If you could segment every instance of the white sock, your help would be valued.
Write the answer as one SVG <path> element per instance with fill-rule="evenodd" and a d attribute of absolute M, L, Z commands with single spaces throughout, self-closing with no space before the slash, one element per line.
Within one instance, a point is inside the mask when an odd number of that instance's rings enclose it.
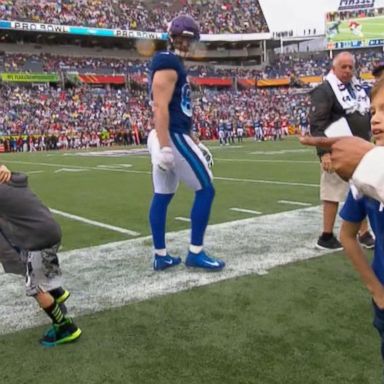
<path fill-rule="evenodd" d="M 166 249 L 155 249 L 154 251 L 156 255 L 161 256 L 166 256 L 167 254 L 167 253 Z"/>
<path fill-rule="evenodd" d="M 191 252 L 196 254 L 201 252 L 203 250 L 203 246 L 196 246 L 191 244 L 189 248 L 189 249 Z"/>

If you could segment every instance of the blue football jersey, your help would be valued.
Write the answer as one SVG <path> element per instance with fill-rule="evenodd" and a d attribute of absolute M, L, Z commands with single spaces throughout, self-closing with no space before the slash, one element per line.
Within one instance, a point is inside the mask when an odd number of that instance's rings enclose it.
<path fill-rule="evenodd" d="M 162 51 L 155 54 L 150 65 L 150 89 L 155 72 L 161 70 L 172 69 L 176 71 L 178 78 L 172 98 L 169 105 L 170 125 L 169 129 L 173 132 L 190 134 L 192 127 L 192 110 L 191 89 L 187 77 L 187 73 L 180 58 L 173 53 L 168 51 Z"/>

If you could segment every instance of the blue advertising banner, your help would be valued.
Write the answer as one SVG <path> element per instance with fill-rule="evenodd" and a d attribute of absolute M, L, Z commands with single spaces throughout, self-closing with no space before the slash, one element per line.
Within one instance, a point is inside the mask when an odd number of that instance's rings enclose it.
<path fill-rule="evenodd" d="M 52 24 L 26 22 L 12 21 L 0 20 L 0 29 L 17 30 L 24 31 L 53 33 L 78 35 L 104 37 L 115 37 L 131 39 L 165 40 L 167 39 L 167 33 L 139 31 L 114 29 L 109 29 L 95 28 L 76 26 L 71 26 Z"/>

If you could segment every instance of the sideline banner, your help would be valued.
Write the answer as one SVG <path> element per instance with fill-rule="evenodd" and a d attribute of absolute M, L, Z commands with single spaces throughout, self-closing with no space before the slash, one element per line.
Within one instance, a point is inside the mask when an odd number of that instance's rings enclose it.
<path fill-rule="evenodd" d="M 0 29 L 15 30 L 34 32 L 38 33 L 39 32 L 77 35 L 101 37 L 110 37 L 132 39 L 159 40 L 168 40 L 168 34 L 164 32 L 157 32 L 119 29 L 97 28 L 91 27 L 73 26 L 53 24 L 36 23 L 32 22 L 0 20 Z M 218 41 L 229 41 L 233 42 L 242 41 L 260 41 L 267 40 L 272 38 L 272 34 L 268 32 L 269 33 L 253 33 L 235 34 L 231 33 L 217 34 L 201 34 L 201 41 L 213 42 Z"/>
<path fill-rule="evenodd" d="M 257 81 L 257 86 L 260 87 L 267 87 L 282 86 L 286 86 L 290 84 L 290 79 L 288 78 L 277 78 L 275 79 L 261 79 Z"/>
<path fill-rule="evenodd" d="M 34 83 L 41 82 L 39 83 L 58 82 L 59 80 L 59 76 L 55 73 L 1 73 L 1 80 L 4 82 L 17 82 Z"/>
<path fill-rule="evenodd" d="M 151 32 L 143 31 L 114 29 L 73 26 L 27 22 L 15 21 L 0 20 L 0 29 L 17 30 L 33 32 L 40 32 L 77 35 L 104 37 L 116 37 L 132 39 L 167 40 L 167 33 Z"/>
<path fill-rule="evenodd" d="M 191 77 L 190 80 L 191 83 L 196 85 L 217 86 L 232 86 L 232 78 L 228 78 L 208 77 Z"/>
<path fill-rule="evenodd" d="M 81 82 L 91 84 L 111 84 L 124 85 L 125 83 L 125 76 L 123 75 L 94 75 L 90 74 L 80 75 L 79 73 L 78 77 Z"/>

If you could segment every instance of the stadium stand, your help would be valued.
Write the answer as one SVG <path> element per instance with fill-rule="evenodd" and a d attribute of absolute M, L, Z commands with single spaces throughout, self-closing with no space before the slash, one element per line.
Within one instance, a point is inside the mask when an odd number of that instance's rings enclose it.
<path fill-rule="evenodd" d="M 67 89 L 46 86 L 42 87 L 2 86 L 0 90 L 0 132 L 4 135 L 3 142 L 7 142 L 5 150 L 13 151 L 30 150 L 29 138 L 36 142 L 36 149 L 61 149 L 116 144 L 134 144 L 145 143 L 148 132 L 151 128 L 151 115 L 146 96 L 146 91 L 141 89 L 134 90 L 106 88 L 75 87 Z M 309 108 L 305 93 L 297 93 L 292 89 L 279 90 L 275 89 L 216 90 L 202 89 L 195 97 L 195 126 L 203 139 L 214 139 L 218 137 L 218 125 L 220 120 L 230 120 L 235 129 L 238 119 L 246 125 L 248 135 L 253 136 L 254 120 L 261 119 L 268 125 L 272 119 L 288 118 L 290 126 L 296 126 L 298 116 Z M 42 135 L 45 143 L 49 142 L 48 138 L 56 137 L 57 141 L 43 148 L 38 144 Z M 292 102 L 288 104 L 284 101 L 288 94 Z M 8 143 L 13 135 L 15 144 Z M 22 138 L 18 145 L 16 138 Z"/>
<path fill-rule="evenodd" d="M 57 149 L 119 144 L 126 145 L 145 143 L 148 132 L 152 127 L 151 113 L 147 97 L 147 76 L 148 62 L 132 50 L 83 47 L 79 44 L 70 49 L 57 43 L 49 44 L 44 44 L 0 44 L 0 72 L 6 76 L 0 86 L 0 142 L 6 151 Z M 232 126 L 235 133 L 238 122 L 245 127 L 246 136 L 255 136 L 255 127 L 258 123 L 268 132 L 271 128 L 285 124 L 291 133 L 299 131 L 301 121 L 307 119 L 309 108 L 308 92 L 311 85 L 319 82 L 330 67 L 330 59 L 327 51 L 277 54 L 270 49 L 264 65 L 255 65 L 250 67 L 196 62 L 188 62 L 190 80 L 194 90 L 194 125 L 202 139 L 217 139 L 219 126 L 223 121 Z M 207 0 L 191 1 L 187 0 L 133 1 L 115 0 L 107 3 L 100 0 L 57 0 L 53 1 L 0 0 L 0 10 L 3 19 L 60 24 L 153 31 L 164 31 L 167 21 L 180 12 L 192 14 L 198 19 L 204 33 L 236 33 L 269 32 L 268 27 L 258 0 L 211 1 Z M 381 49 L 368 49 L 355 52 L 361 78 L 369 76 L 375 61 L 381 60 Z M 12 81 L 19 76 L 31 76 L 27 83 Z M 33 81 L 34 74 L 38 77 L 48 75 L 44 81 Z M 231 47 L 218 44 L 218 51 Z"/>
<path fill-rule="evenodd" d="M 0 69 L 9 72 L 37 72 L 78 71 L 82 73 L 97 73 L 104 74 L 117 73 L 121 74 L 146 73 L 147 69 L 147 61 L 140 59 L 109 58 L 56 56 L 49 54 L 30 55 L 26 54 L 11 54 L 0 51 Z M 300 76 L 322 76 L 329 71 L 331 61 L 326 52 L 318 52 L 307 55 L 292 54 L 288 55 L 278 55 L 267 65 L 263 67 L 253 68 L 234 66 L 226 66 L 203 64 L 188 64 L 190 76 L 198 77 L 229 77 L 263 79 L 271 79 L 287 77 L 293 74 Z M 362 74 L 371 72 L 375 62 L 382 60 L 382 54 L 380 50 L 371 49 L 355 53 L 359 73 Z"/>
<path fill-rule="evenodd" d="M 230 0 L 212 1 L 208 0 L 194 1 L 180 0 L 146 1 L 136 0 L 132 1 L 116 0 L 109 2 L 98 0 L 7 0 L 0 0 L 0 10 L 3 19 L 8 20 L 26 21 L 68 25 L 77 25 L 104 28 L 116 28 L 133 30 L 156 31 L 163 32 L 168 22 L 176 15 L 183 12 L 194 16 L 200 21 L 202 33 L 253 33 L 268 32 L 268 27 L 258 0 Z"/>

